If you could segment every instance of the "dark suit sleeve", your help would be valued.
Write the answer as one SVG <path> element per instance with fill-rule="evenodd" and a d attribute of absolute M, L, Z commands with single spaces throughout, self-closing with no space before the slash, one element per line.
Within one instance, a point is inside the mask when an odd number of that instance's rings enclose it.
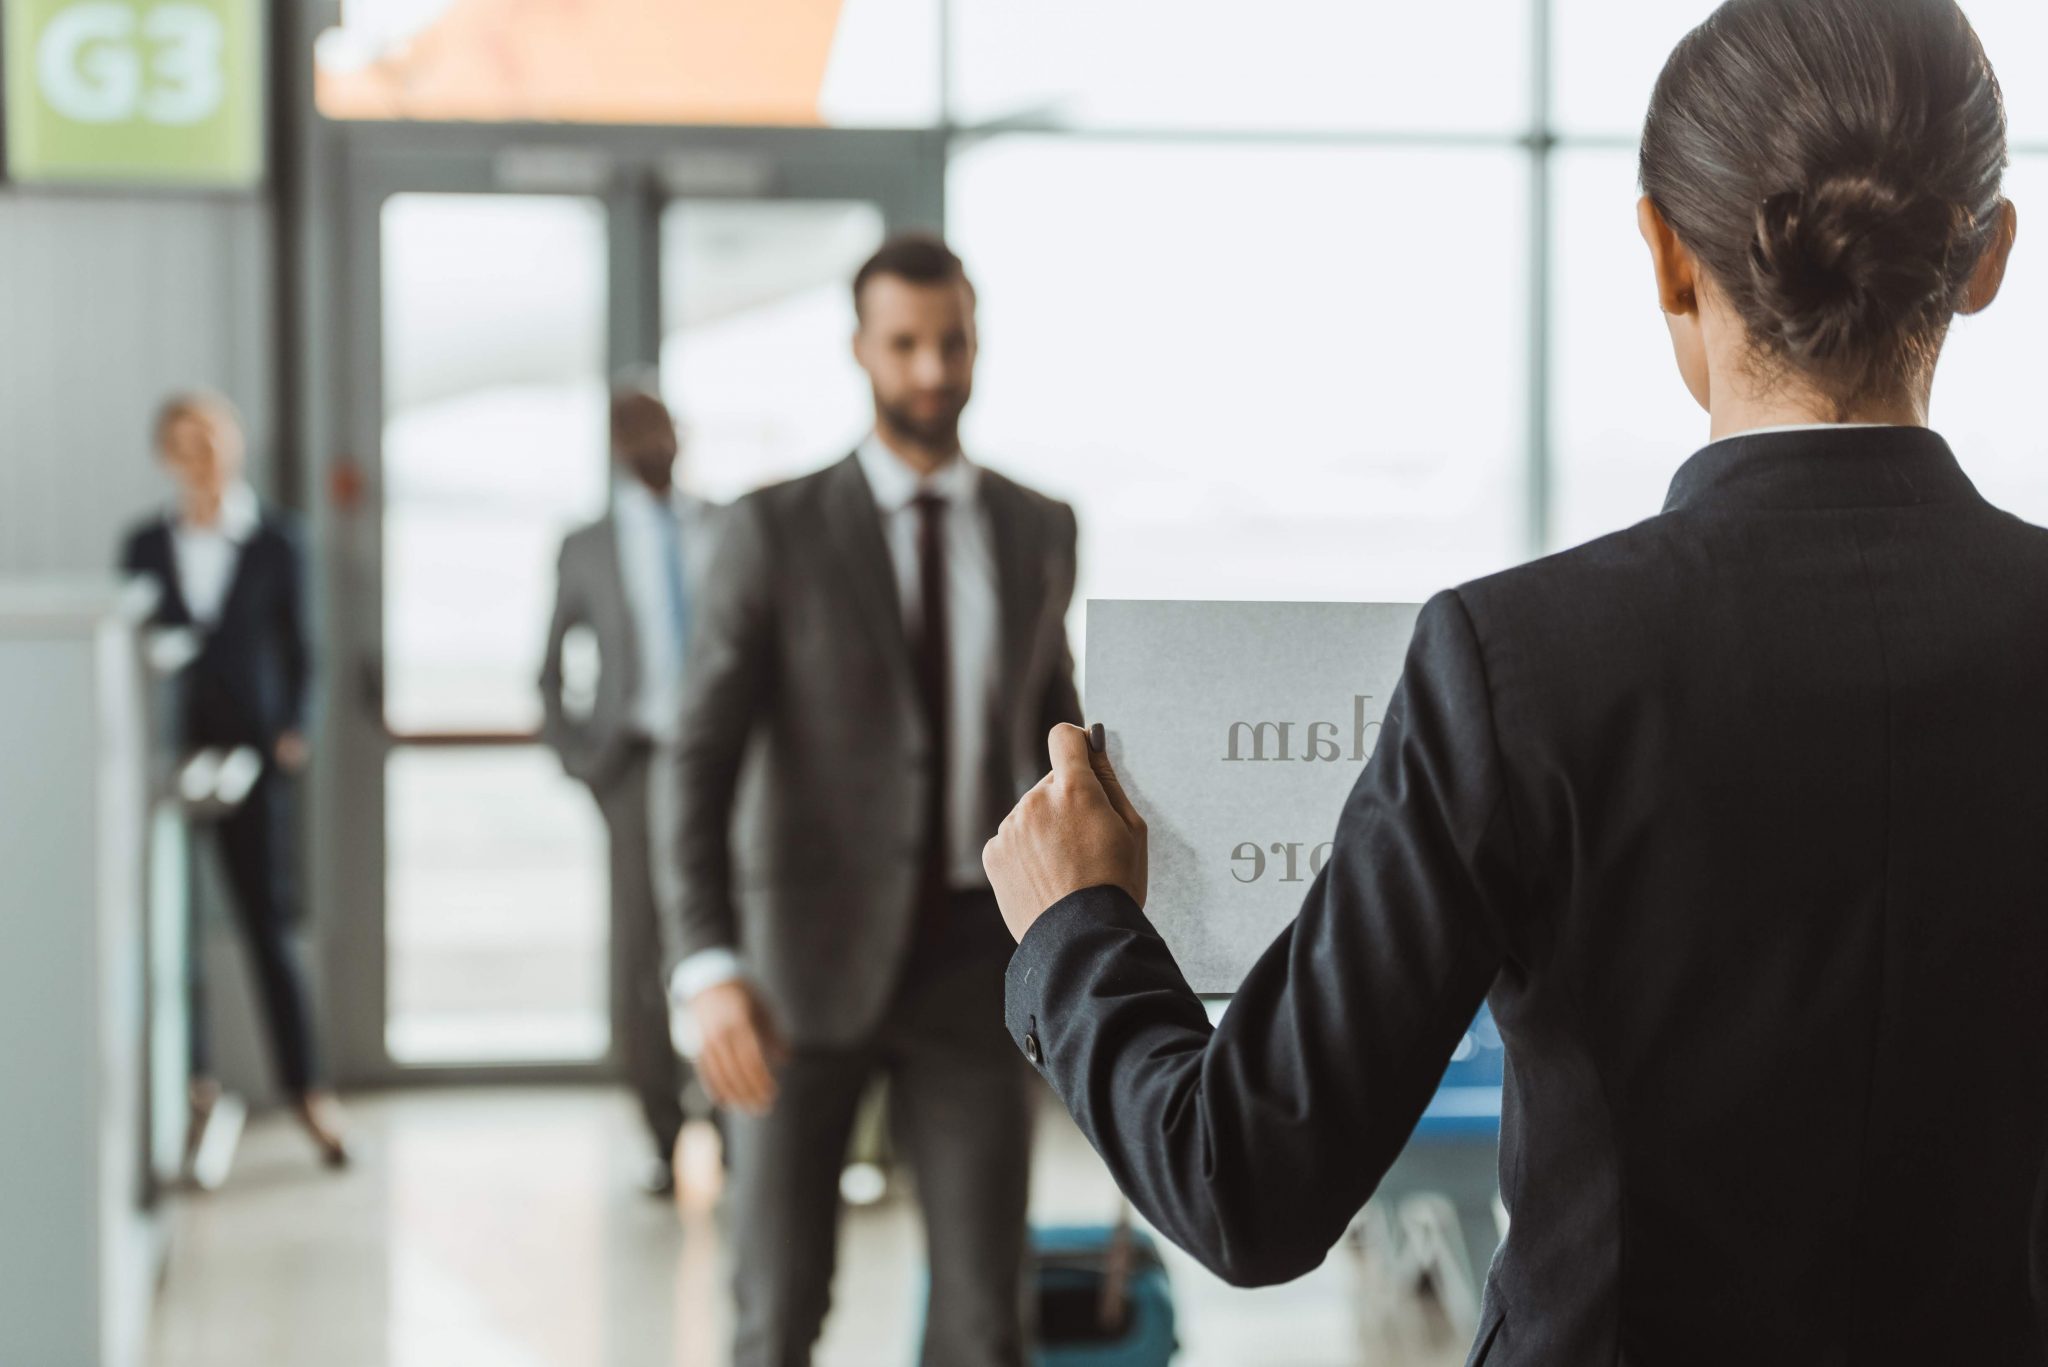
<path fill-rule="evenodd" d="M 657 879 L 667 957 L 673 962 L 710 948 L 738 949 L 738 925 L 732 890 L 731 835 L 734 801 L 745 749 L 771 685 L 774 665 L 773 566 L 765 509 L 761 499 L 748 497 L 724 513 L 713 556 L 693 612 L 678 734 L 658 755 L 655 795 Z"/>
<path fill-rule="evenodd" d="M 1082 725 L 1084 716 L 1074 678 L 1074 661 L 1064 625 L 1065 615 L 1070 606 L 1077 573 L 1077 522 L 1071 505 L 1059 504 L 1056 513 L 1055 554 L 1061 558 L 1060 572 L 1068 590 L 1055 606 L 1062 623 L 1058 651 L 1048 676 L 1047 685 L 1040 707 L 1040 731 L 1047 732 L 1060 723 Z"/>
<path fill-rule="evenodd" d="M 144 576 L 153 582 L 157 591 L 155 600 L 151 606 L 148 620 L 152 625 L 161 622 L 165 613 L 165 597 L 169 591 L 167 573 L 152 545 L 155 529 L 153 524 L 145 523 L 130 531 L 124 538 L 119 555 L 119 570 L 126 577 Z"/>
<path fill-rule="evenodd" d="M 1460 599 L 1446 592 L 1425 606 L 1375 751 L 1343 807 L 1330 860 L 1312 884 L 1297 918 L 1255 962 L 1216 1030 L 1141 909 L 1120 889 L 1091 888 L 1057 902 L 1024 937 L 1007 972 L 1008 1027 L 1040 1066 L 1140 1211 L 1218 1275 L 1240 1286 L 1286 1281 L 1318 1265 L 1399 1153 L 1502 964 L 1511 912 L 1519 897 L 1513 834 L 1478 645 Z"/>
<path fill-rule="evenodd" d="M 307 731 L 314 662 L 308 611 L 306 557 L 302 538 L 295 527 L 282 524 L 278 529 L 277 542 L 281 576 L 274 623 L 285 691 L 282 730 L 303 734 Z"/>
<path fill-rule="evenodd" d="M 568 775 L 581 779 L 588 775 L 585 751 L 567 715 L 563 699 L 563 647 L 569 631 L 587 620 L 587 614 L 569 571 L 570 546 L 566 539 L 557 556 L 557 591 L 545 643 L 542 670 L 538 681 L 543 707 L 540 738 L 556 755 Z"/>

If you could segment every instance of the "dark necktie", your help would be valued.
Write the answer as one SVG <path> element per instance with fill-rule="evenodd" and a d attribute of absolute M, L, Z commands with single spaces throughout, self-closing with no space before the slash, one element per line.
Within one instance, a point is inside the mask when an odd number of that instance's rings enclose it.
<path fill-rule="evenodd" d="M 930 799 L 926 815 L 925 848 L 918 898 L 919 938 L 928 949 L 941 939 L 945 930 L 949 888 L 947 779 L 949 772 L 948 700 L 950 672 L 945 545 L 945 499 L 932 493 L 916 496 L 921 603 L 915 653 L 918 684 L 930 739 L 927 763 Z"/>

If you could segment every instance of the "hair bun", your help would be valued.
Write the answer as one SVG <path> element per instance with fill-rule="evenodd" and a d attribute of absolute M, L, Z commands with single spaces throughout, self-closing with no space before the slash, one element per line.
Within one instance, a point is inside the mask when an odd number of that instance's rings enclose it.
<path fill-rule="evenodd" d="M 1960 209 L 1930 196 L 1906 196 L 1875 175 L 1839 175 L 1805 190 L 1789 190 L 1769 196 L 1757 208 L 1749 263 L 1751 280 L 1768 331 L 1798 359 L 1825 362 L 1853 354 L 1872 337 L 1887 335 L 1931 317 L 1946 317 L 1954 287 L 1949 270 L 1950 253 L 1958 235 Z"/>

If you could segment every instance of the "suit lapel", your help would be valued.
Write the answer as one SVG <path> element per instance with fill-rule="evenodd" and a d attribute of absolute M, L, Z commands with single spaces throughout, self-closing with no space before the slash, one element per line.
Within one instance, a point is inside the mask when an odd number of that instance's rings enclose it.
<path fill-rule="evenodd" d="M 161 587 L 162 598 L 157 616 L 160 622 L 168 626 L 192 626 L 194 622 L 178 573 L 171 523 L 166 519 L 158 522 L 149 539 L 147 554 Z"/>
<path fill-rule="evenodd" d="M 709 553 L 713 545 L 713 519 L 708 505 L 702 499 L 685 495 L 678 499 L 676 505 L 681 538 L 686 588 L 694 595 L 698 591 L 709 563 Z"/>
<path fill-rule="evenodd" d="M 260 522 L 240 544 L 234 547 L 234 556 L 227 587 L 221 601 L 218 617 L 212 629 L 218 631 L 236 615 L 241 600 L 249 590 L 249 583 L 254 572 L 252 562 L 261 552 L 266 528 Z"/>
<path fill-rule="evenodd" d="M 1007 721 L 1017 716 L 1017 692 L 1029 663 L 1029 654 L 1042 601 L 1044 578 L 1042 549 L 1029 522 L 1029 508 L 1019 489 L 1004 478 L 985 468 L 979 472 L 983 502 L 988 516 L 996 564 L 1000 610 L 999 716 Z"/>
<path fill-rule="evenodd" d="M 873 639 L 898 677 L 904 697 L 913 696 L 916 687 L 900 596 L 873 493 L 854 456 L 850 456 L 830 471 L 824 487 L 825 520 L 866 634 Z"/>

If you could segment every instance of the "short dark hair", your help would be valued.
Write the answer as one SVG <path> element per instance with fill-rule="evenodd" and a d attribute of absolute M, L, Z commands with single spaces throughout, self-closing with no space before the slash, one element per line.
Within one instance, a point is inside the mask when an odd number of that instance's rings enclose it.
<path fill-rule="evenodd" d="M 971 303 L 975 300 L 975 292 L 962 261 L 937 235 L 912 231 L 888 239 L 857 271 L 852 284 L 853 301 L 857 317 L 862 317 L 865 292 L 870 282 L 881 277 L 893 277 L 920 285 L 942 285 L 957 282 L 965 286 Z"/>
<path fill-rule="evenodd" d="M 620 384 L 612 390 L 609 409 L 611 442 L 614 452 L 635 446 L 650 435 L 660 433 L 675 434 L 675 423 L 669 409 L 659 397 L 645 388 L 632 384 Z"/>
<path fill-rule="evenodd" d="M 1798 377 L 1845 412 L 1860 399 L 1892 394 L 1928 373 L 1978 262 L 1999 233 L 2007 142 L 2002 93 L 1977 35 L 1954 0 L 1728 0 L 1677 45 L 1655 85 L 1640 147 L 1640 186 L 1743 321 L 1751 337 L 1753 364 L 1765 380 Z"/>

